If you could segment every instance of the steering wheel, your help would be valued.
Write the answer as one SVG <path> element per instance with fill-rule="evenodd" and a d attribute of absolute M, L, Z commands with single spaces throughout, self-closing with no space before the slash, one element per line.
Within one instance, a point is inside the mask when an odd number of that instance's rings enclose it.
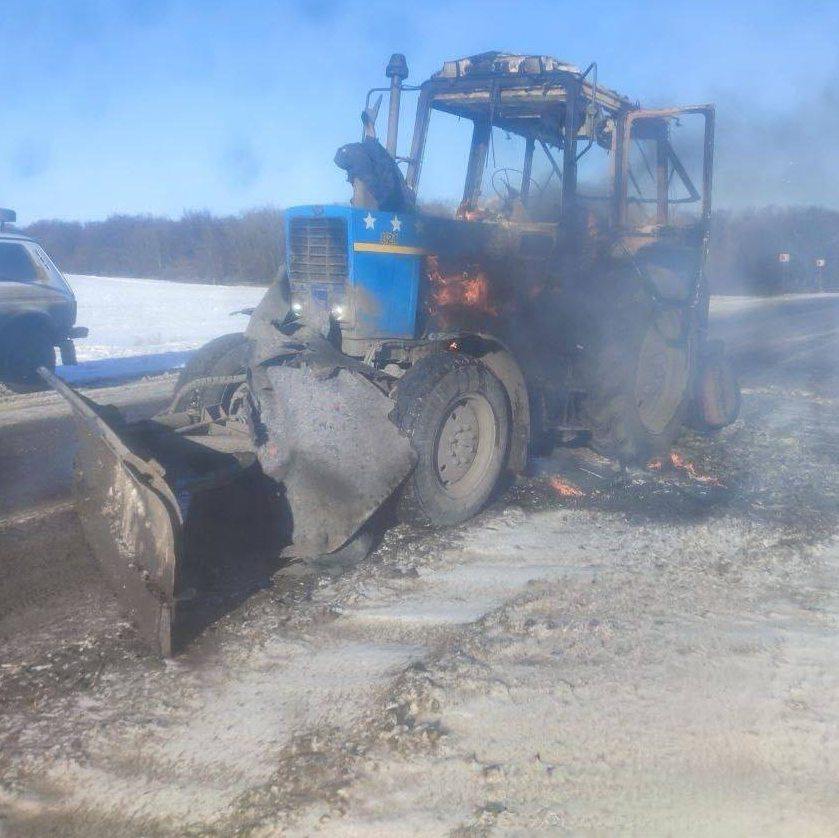
<path fill-rule="evenodd" d="M 521 185 L 523 185 L 523 174 L 522 170 L 511 168 L 499 168 L 494 171 L 491 178 L 491 184 L 495 193 L 502 201 L 506 201 L 512 198 L 517 197 L 521 194 L 521 188 L 517 189 L 510 184 L 510 174 L 517 175 Z M 536 188 L 537 192 L 541 194 L 542 188 L 534 178 L 530 176 L 529 181 L 529 186 Z M 506 195 L 502 191 L 502 187 L 506 189 Z"/>

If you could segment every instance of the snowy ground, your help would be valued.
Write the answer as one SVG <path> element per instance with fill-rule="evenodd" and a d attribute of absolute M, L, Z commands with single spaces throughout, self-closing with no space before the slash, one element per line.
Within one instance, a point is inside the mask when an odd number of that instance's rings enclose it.
<path fill-rule="evenodd" d="M 745 296 L 716 296 L 711 298 L 710 311 L 712 317 L 721 317 L 758 309 L 782 309 L 789 308 L 791 304 L 806 304 L 814 300 L 827 301 L 839 297 L 839 293 L 831 292 L 823 293 L 787 294 L 767 297 Z"/>
<path fill-rule="evenodd" d="M 75 275 L 67 275 L 76 296 L 78 307 L 77 323 L 90 329 L 89 338 L 77 341 L 78 367 L 59 367 L 59 375 L 74 383 L 87 383 L 97 380 L 126 378 L 159 373 L 182 366 L 191 351 L 216 336 L 245 328 L 245 317 L 230 313 L 257 304 L 264 293 L 265 288 L 246 286 L 222 286 L 154 280 Z"/>
<path fill-rule="evenodd" d="M 41 567 L 53 584 L 20 612 L 0 650 L 0 826 L 13 835 L 428 835 L 545 834 L 836 835 L 839 821 L 839 498 L 839 299 L 737 304 L 722 323 L 745 383 L 743 417 L 715 438 L 686 434 L 677 446 L 698 468 L 627 472 L 599 483 L 593 476 L 578 496 L 556 495 L 549 483 L 554 474 L 569 478 L 566 461 L 548 457 L 475 521 L 440 533 L 395 526 L 370 558 L 356 565 L 287 564 L 240 597 L 233 591 L 229 611 L 174 662 L 162 663 L 145 652 L 99 579 L 69 507 L 37 523 L 0 519 L 0 557 L 15 538 L 48 547 L 20 550 L 23 570 Z M 33 445 L 42 444 L 43 428 L 33 425 Z M 0 630 L 14 621 L 0 609 Z"/>

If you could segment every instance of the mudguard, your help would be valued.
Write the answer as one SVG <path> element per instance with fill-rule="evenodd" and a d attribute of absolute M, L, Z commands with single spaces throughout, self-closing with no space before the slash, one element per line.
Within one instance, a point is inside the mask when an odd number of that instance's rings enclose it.
<path fill-rule="evenodd" d="M 305 322 L 291 312 L 291 293 L 284 271 L 254 311 L 245 333 L 251 342 L 250 380 L 256 408 L 253 423 L 257 455 L 263 471 L 277 486 L 284 506 L 285 556 L 307 558 L 334 552 L 346 544 L 404 480 L 417 460 L 410 443 L 389 418 L 395 403 L 371 380 L 372 368 L 341 352 L 326 338 L 329 330 L 328 313 Z"/>

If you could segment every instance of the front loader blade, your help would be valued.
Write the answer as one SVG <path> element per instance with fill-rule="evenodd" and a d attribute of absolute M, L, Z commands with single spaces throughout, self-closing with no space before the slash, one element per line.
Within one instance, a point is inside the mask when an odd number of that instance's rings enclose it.
<path fill-rule="evenodd" d="M 266 367 L 258 379 L 265 384 L 258 391 L 261 421 L 267 432 L 257 452 L 264 473 L 281 485 L 287 509 L 289 543 L 283 554 L 288 557 L 305 558 L 333 553 L 347 543 L 394 492 L 415 465 L 416 457 L 408 440 L 389 417 L 394 402 L 363 376 L 342 368 L 323 378 L 310 368 L 279 365 Z"/>
<path fill-rule="evenodd" d="M 78 511 L 83 529 L 94 556 L 114 588 L 123 607 L 143 638 L 160 654 L 168 657 L 173 651 L 173 635 L 177 614 L 177 598 L 181 561 L 183 518 L 177 499 L 165 481 L 162 468 L 153 461 L 144 459 L 132 451 L 119 435 L 118 427 L 106 420 L 107 411 L 82 396 L 44 367 L 38 372 L 71 406 L 78 432 L 79 445 L 75 465 L 75 486 Z"/>
<path fill-rule="evenodd" d="M 156 486 L 147 476 L 137 473 L 132 466 L 105 438 L 78 422 L 80 434 L 76 465 L 76 499 L 78 512 L 87 541 L 96 559 L 118 596 L 128 618 L 154 650 L 164 656 L 172 655 L 176 605 L 177 572 L 180 566 L 181 521 L 178 507 L 167 487 Z"/>

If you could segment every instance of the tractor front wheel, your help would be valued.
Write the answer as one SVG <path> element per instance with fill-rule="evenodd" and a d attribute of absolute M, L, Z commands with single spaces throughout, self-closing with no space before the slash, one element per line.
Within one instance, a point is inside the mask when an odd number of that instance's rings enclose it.
<path fill-rule="evenodd" d="M 480 360 L 455 353 L 441 352 L 421 360 L 404 375 L 397 388 L 396 417 L 399 425 L 409 438 L 418 458 L 417 465 L 401 489 L 398 508 L 401 519 L 441 526 L 458 524 L 475 515 L 488 501 L 496 488 L 506 460 L 511 432 L 510 408 L 503 385 Z"/>
<path fill-rule="evenodd" d="M 200 412 L 202 408 L 220 403 L 229 414 L 234 414 L 242 385 L 209 385 L 192 389 L 187 388 L 188 383 L 207 377 L 242 375 L 246 370 L 249 342 L 243 333 L 232 333 L 218 337 L 196 350 L 180 374 L 175 389 L 175 393 L 180 393 L 177 404 L 173 408 L 173 412 L 192 410 Z"/>

